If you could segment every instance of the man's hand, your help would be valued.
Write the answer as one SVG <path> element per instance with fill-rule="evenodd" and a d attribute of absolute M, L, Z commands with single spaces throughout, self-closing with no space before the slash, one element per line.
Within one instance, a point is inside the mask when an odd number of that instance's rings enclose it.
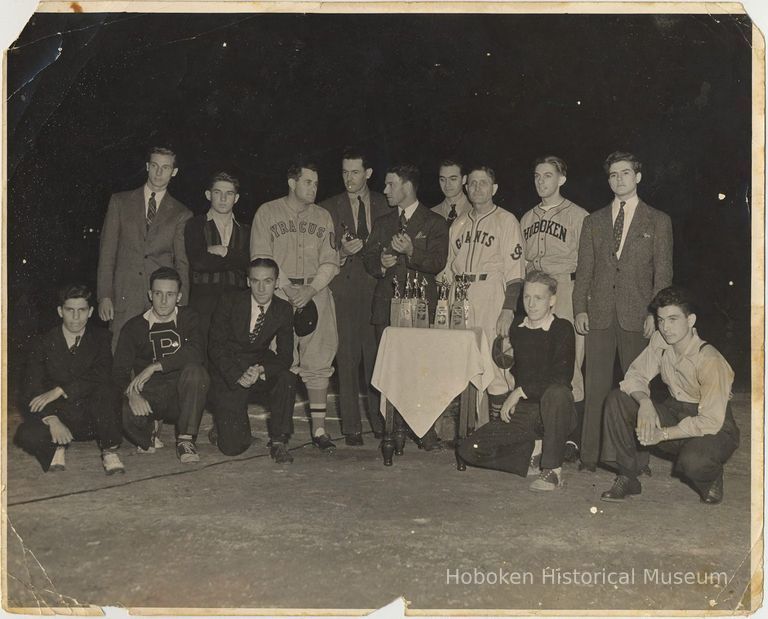
<path fill-rule="evenodd" d="M 392 249 L 401 254 L 406 254 L 409 258 L 412 257 L 413 251 L 413 243 L 410 237 L 407 233 L 402 233 L 392 236 Z"/>
<path fill-rule="evenodd" d="M 32 399 L 29 403 L 30 410 L 35 413 L 39 413 L 49 404 L 65 394 L 62 388 L 57 386 L 52 389 L 41 394 Z"/>
<path fill-rule="evenodd" d="M 654 428 L 651 436 L 648 440 L 640 442 L 644 446 L 651 446 L 655 445 L 664 440 L 664 430 L 660 428 Z"/>
<path fill-rule="evenodd" d="M 398 259 L 396 255 L 389 253 L 386 251 L 382 251 L 380 259 L 381 264 L 384 269 L 388 269 L 396 264 Z"/>
<path fill-rule="evenodd" d="M 508 309 L 502 309 L 497 320 L 496 327 L 496 335 L 508 338 L 511 326 L 514 318 L 514 310 Z"/>
<path fill-rule="evenodd" d="M 49 416 L 45 421 L 49 427 L 53 443 L 63 446 L 69 444 L 73 439 L 72 434 L 68 427 L 61 422 L 57 416 Z"/>
<path fill-rule="evenodd" d="M 349 240 L 342 239 L 341 245 L 342 245 L 340 254 L 343 256 L 350 256 L 355 254 L 359 252 L 363 247 L 363 241 L 358 238 L 354 238 Z"/>
<path fill-rule="evenodd" d="M 300 309 L 307 305 L 317 292 L 311 285 L 293 285 L 286 288 L 286 293 L 290 301 L 295 308 Z"/>
<path fill-rule="evenodd" d="M 222 257 L 226 257 L 228 251 L 228 247 L 224 245 L 218 244 L 220 245 L 212 245 L 207 248 L 207 252 Z"/>
<path fill-rule="evenodd" d="M 264 370 L 263 366 L 259 365 L 252 365 L 241 375 L 237 382 L 239 385 L 247 389 L 257 382 Z"/>
<path fill-rule="evenodd" d="M 503 404 L 500 412 L 501 420 L 508 423 L 515 411 L 515 408 L 522 396 L 522 390 L 519 388 L 515 388 L 509 395 Z"/>
<path fill-rule="evenodd" d="M 149 403 L 141 394 L 132 392 L 128 394 L 128 400 L 131 410 L 135 416 L 148 416 L 153 412 Z"/>
<path fill-rule="evenodd" d="M 99 301 L 98 313 L 101 320 L 106 322 L 114 319 L 114 309 L 113 304 L 111 298 L 104 298 Z"/>
<path fill-rule="evenodd" d="M 149 365 L 137 375 L 134 378 L 128 386 L 125 394 L 130 395 L 131 393 L 138 394 L 142 391 L 144 385 L 152 376 L 156 372 L 162 370 L 162 365 L 159 363 L 153 363 Z"/>
<path fill-rule="evenodd" d="M 636 432 L 639 442 L 644 445 L 649 444 L 653 437 L 656 429 L 661 429 L 660 421 L 657 413 L 650 398 L 645 398 L 640 403 L 638 412 Z"/>
<path fill-rule="evenodd" d="M 652 336 L 656 328 L 654 316 L 652 314 L 648 314 L 645 319 L 643 329 L 643 334 L 646 339 L 650 339 Z"/>
<path fill-rule="evenodd" d="M 586 335 L 589 331 L 589 320 L 587 312 L 583 312 L 575 315 L 575 324 L 574 324 L 576 332 L 581 335 Z"/>

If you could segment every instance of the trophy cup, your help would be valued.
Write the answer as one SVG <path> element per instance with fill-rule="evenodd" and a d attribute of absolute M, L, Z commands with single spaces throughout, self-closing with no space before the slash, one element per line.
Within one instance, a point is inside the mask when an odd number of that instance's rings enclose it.
<path fill-rule="evenodd" d="M 436 306 L 435 320 L 434 324 L 435 328 L 449 329 L 449 313 L 448 294 L 449 286 L 444 275 L 442 280 L 438 285 L 438 298 Z"/>
<path fill-rule="evenodd" d="M 391 300 L 390 313 L 390 319 L 389 324 L 392 326 L 399 326 L 401 300 L 399 288 L 399 283 L 396 275 L 392 277 L 393 292 L 393 296 Z"/>
<path fill-rule="evenodd" d="M 429 322 L 428 301 L 426 295 L 426 290 L 427 282 L 425 277 L 422 277 L 421 285 L 418 288 L 418 294 L 416 300 L 416 306 L 414 326 L 420 328 L 429 328 Z"/>

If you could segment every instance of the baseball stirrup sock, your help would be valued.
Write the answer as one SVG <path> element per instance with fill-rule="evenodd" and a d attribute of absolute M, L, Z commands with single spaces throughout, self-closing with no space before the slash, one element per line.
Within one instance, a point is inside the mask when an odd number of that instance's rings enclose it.
<path fill-rule="evenodd" d="M 506 394 L 488 394 L 489 410 L 489 416 L 490 420 L 499 420 L 501 411 L 503 404 L 506 399 Z"/>
<path fill-rule="evenodd" d="M 325 432 L 324 423 L 326 415 L 326 404 L 314 404 L 310 403 L 310 416 L 311 416 L 313 432 L 312 431 L 313 437 L 321 436 L 327 432 Z"/>

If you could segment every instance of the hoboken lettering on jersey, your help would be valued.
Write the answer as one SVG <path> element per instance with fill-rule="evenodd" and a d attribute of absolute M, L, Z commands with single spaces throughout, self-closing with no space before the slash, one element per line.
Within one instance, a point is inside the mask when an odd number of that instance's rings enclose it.
<path fill-rule="evenodd" d="M 524 237 L 527 240 L 533 235 L 540 233 L 548 234 L 557 238 L 564 242 L 566 241 L 567 233 L 567 229 L 557 222 L 550 220 L 538 220 L 523 231 Z"/>
<path fill-rule="evenodd" d="M 293 220 L 288 220 L 288 222 L 283 221 L 279 221 L 270 226 L 273 240 L 288 233 L 297 233 L 297 226 Z M 315 223 L 304 221 L 298 222 L 298 233 L 302 234 L 315 235 L 321 240 L 325 234 L 326 227 L 319 226 Z"/>

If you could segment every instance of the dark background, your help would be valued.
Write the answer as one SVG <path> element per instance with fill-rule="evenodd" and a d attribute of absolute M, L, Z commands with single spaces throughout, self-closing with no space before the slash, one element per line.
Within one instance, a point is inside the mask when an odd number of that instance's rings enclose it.
<path fill-rule="evenodd" d="M 381 191 L 386 167 L 405 159 L 419 164 L 422 174 L 421 199 L 431 205 L 442 200 L 437 180 L 438 160 L 449 156 L 494 167 L 500 187 L 495 201 L 519 217 L 536 203 L 531 162 L 540 154 L 558 154 L 570 164 L 564 195 L 592 212 L 612 198 L 601 163 L 609 152 L 620 149 L 634 152 L 644 163 L 640 197 L 672 216 L 675 240 L 675 282 L 690 287 L 700 298 L 699 326 L 702 336 L 717 345 L 736 369 L 739 388 L 749 385 L 751 59 L 751 23 L 747 17 L 720 15 L 334 15 L 36 14 L 8 53 L 8 225 L 9 347 L 11 371 L 20 367 L 27 338 L 56 322 L 54 289 L 71 278 L 95 283 L 99 233 L 110 193 L 138 187 L 145 180 L 144 153 L 147 146 L 169 140 L 178 150 L 180 171 L 169 190 L 197 214 L 207 207 L 203 192 L 210 173 L 224 167 L 243 181 L 237 217 L 249 221 L 258 205 L 286 193 L 285 168 L 298 154 L 314 159 L 320 166 L 319 200 L 341 191 L 340 154 L 347 144 L 368 150 L 375 166 L 371 187 Z"/>

